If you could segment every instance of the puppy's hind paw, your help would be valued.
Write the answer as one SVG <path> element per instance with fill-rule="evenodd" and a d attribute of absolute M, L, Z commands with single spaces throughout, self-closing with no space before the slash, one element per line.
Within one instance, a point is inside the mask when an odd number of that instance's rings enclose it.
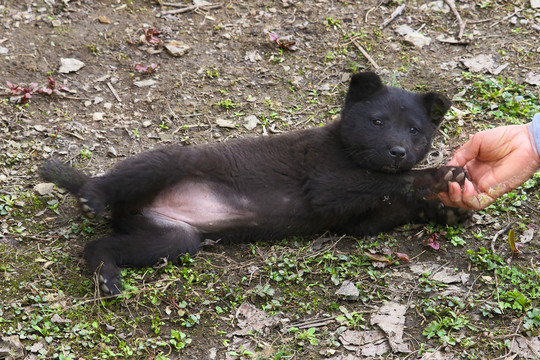
<path fill-rule="evenodd" d="M 121 284 L 121 280 L 118 278 L 113 279 L 109 279 L 105 278 L 100 274 L 99 276 L 99 280 L 98 281 L 100 290 L 106 295 L 110 295 L 115 296 L 121 294 L 122 285 Z"/>

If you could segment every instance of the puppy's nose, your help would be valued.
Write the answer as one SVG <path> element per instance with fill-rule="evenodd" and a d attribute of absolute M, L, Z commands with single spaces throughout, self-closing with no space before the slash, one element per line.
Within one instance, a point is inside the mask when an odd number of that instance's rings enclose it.
<path fill-rule="evenodd" d="M 406 149 L 400 146 L 395 146 L 389 150 L 390 154 L 391 157 L 394 158 L 398 159 L 402 159 L 405 157 L 406 153 Z"/>

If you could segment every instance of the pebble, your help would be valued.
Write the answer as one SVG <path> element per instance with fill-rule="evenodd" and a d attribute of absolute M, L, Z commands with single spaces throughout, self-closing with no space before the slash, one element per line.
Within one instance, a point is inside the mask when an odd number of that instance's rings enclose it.
<path fill-rule="evenodd" d="M 340 296 L 344 297 L 348 300 L 353 300 L 353 301 L 358 299 L 360 294 L 354 283 L 351 281 L 347 280 L 342 283 L 342 285 L 338 291 L 337 290 L 337 295 Z"/>
<path fill-rule="evenodd" d="M 52 183 L 39 183 L 34 186 L 34 191 L 38 193 L 40 195 L 47 195 L 53 192 L 54 184 Z"/>
<path fill-rule="evenodd" d="M 248 130 L 252 130 L 257 126 L 258 122 L 258 120 L 256 116 L 254 115 L 250 115 L 245 118 L 245 122 L 243 126 Z"/>
<path fill-rule="evenodd" d="M 164 45 L 165 48 L 172 56 L 179 57 L 184 55 L 192 49 L 189 45 L 183 43 L 176 40 L 170 40 L 172 41 L 165 42 Z"/>
<path fill-rule="evenodd" d="M 418 32 L 414 31 L 405 35 L 404 40 L 417 48 L 422 48 L 431 44 L 431 38 L 427 37 Z"/>
<path fill-rule="evenodd" d="M 397 33 L 400 35 L 404 36 L 414 31 L 411 27 L 405 24 L 403 24 L 401 25 L 395 29 L 396 33 Z"/>
<path fill-rule="evenodd" d="M 118 155 L 117 151 L 113 146 L 109 146 L 111 147 L 108 147 L 107 152 L 107 156 L 112 157 L 117 157 Z"/>
<path fill-rule="evenodd" d="M 93 113 L 93 120 L 96 121 L 102 121 L 104 117 L 104 113 L 100 112 L 97 112 Z"/>
<path fill-rule="evenodd" d="M 151 79 L 146 79 L 148 80 L 144 80 L 136 81 L 135 80 L 134 85 L 138 87 L 149 87 L 155 85 L 157 82 L 155 80 Z"/>
<path fill-rule="evenodd" d="M 58 71 L 61 73 L 68 73 L 75 72 L 79 70 L 86 65 L 85 64 L 85 63 L 77 59 L 73 58 L 61 58 L 61 65 Z"/>

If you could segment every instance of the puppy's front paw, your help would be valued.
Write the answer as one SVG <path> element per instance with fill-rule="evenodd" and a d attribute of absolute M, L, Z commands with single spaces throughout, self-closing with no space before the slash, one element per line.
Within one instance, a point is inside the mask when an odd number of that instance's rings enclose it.
<path fill-rule="evenodd" d="M 447 166 L 443 166 L 437 169 L 432 186 L 432 191 L 435 193 L 444 192 L 448 191 L 448 182 L 457 182 L 462 187 L 466 179 L 470 179 L 469 175 L 465 169 L 461 167 Z"/>
<path fill-rule="evenodd" d="M 423 222 L 435 221 L 437 223 L 450 225 L 465 224 L 470 218 L 473 212 L 460 208 L 448 207 L 438 200 L 428 200 L 422 207 L 419 213 L 419 220 Z"/>
<path fill-rule="evenodd" d="M 106 207 L 104 194 L 89 183 L 87 183 L 81 190 L 79 194 L 79 202 L 81 210 L 85 217 L 92 219 L 102 216 Z"/>
<path fill-rule="evenodd" d="M 79 201 L 80 207 L 82 212 L 84 216 L 90 219 L 94 219 L 96 217 L 96 213 L 92 207 L 88 204 L 89 202 L 89 200 L 85 198 L 81 197 L 80 196 Z"/>

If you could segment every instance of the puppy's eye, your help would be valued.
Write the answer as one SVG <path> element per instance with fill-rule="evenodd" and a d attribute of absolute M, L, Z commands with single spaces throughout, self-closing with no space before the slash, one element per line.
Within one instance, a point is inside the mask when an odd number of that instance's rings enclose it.
<path fill-rule="evenodd" d="M 380 127 L 384 126 L 384 124 L 382 120 L 377 119 L 373 119 L 372 122 L 372 124 L 378 127 Z"/>
<path fill-rule="evenodd" d="M 415 135 L 418 134 L 419 130 L 415 127 L 411 127 L 409 130 L 411 134 Z"/>

